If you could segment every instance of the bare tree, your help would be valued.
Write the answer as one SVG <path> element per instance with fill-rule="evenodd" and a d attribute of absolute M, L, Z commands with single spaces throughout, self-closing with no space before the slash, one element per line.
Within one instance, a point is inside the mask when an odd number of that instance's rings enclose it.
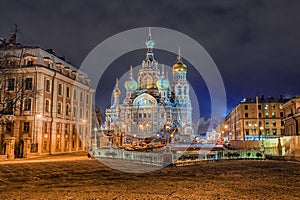
<path fill-rule="evenodd" d="M 25 111 L 30 111 L 33 106 L 33 100 L 36 96 L 38 92 L 36 88 L 32 78 L 25 77 L 28 73 L 28 68 L 33 66 L 25 65 L 22 59 L 22 52 L 20 56 L 13 55 L 4 51 L 9 47 L 2 47 L 2 49 L 0 48 L 0 134 L 0 153 L 4 153 L 2 151 L 4 145 L 4 139 L 7 134 L 13 137 L 13 131 L 14 121 L 17 116 L 23 116 Z"/>

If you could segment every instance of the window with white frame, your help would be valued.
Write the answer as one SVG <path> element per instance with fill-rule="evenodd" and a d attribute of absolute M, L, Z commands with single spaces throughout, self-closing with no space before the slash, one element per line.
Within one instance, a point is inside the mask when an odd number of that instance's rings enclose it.
<path fill-rule="evenodd" d="M 31 111 L 31 109 L 32 99 L 30 98 L 25 98 L 24 101 L 24 111 Z"/>
<path fill-rule="evenodd" d="M 58 84 L 58 95 L 62 95 L 62 84 Z"/>
<path fill-rule="evenodd" d="M 76 100 L 77 98 L 77 92 L 75 88 L 73 94 L 73 99 Z"/>
<path fill-rule="evenodd" d="M 50 87 L 51 83 L 49 79 L 46 79 L 46 87 L 45 85 L 46 89 L 45 87 L 46 92 L 51 92 L 51 85 Z"/>
<path fill-rule="evenodd" d="M 45 101 L 45 112 L 48 113 L 50 112 L 50 101 L 51 100 L 47 99 Z"/>
<path fill-rule="evenodd" d="M 70 106 L 69 104 L 66 104 L 66 116 L 69 116 L 69 112 Z"/>
<path fill-rule="evenodd" d="M 75 105 L 73 108 L 73 117 L 76 118 L 77 114 L 77 107 Z"/>
<path fill-rule="evenodd" d="M 28 133 L 30 129 L 30 122 L 24 122 L 23 131 L 24 133 Z"/>
<path fill-rule="evenodd" d="M 83 116 L 83 109 L 84 108 L 80 107 L 80 118 L 84 117 Z"/>
<path fill-rule="evenodd" d="M 70 96 L 70 87 L 67 86 L 66 89 L 66 97 L 69 98 Z"/>
<path fill-rule="evenodd" d="M 80 92 L 80 102 L 83 102 L 83 92 Z"/>
<path fill-rule="evenodd" d="M 58 114 L 62 114 L 62 106 L 61 102 L 58 102 L 57 108 L 57 112 Z"/>
<path fill-rule="evenodd" d="M 7 81 L 7 91 L 13 91 L 15 88 L 15 78 L 8 78 Z"/>
<path fill-rule="evenodd" d="M 32 90 L 33 88 L 33 78 L 25 78 L 25 90 Z"/>

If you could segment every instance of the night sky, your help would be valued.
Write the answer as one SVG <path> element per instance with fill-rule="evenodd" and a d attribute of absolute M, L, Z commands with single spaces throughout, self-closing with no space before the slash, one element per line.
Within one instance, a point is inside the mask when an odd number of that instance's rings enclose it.
<path fill-rule="evenodd" d="M 196 0 L 182 1 L 178 0 L 166 1 L 95 1 L 60 1 L 56 0 L 48 1 L 22 1 L 0 1 L 0 37 L 7 38 L 8 34 L 14 30 L 14 24 L 18 24 L 19 29 L 18 36 L 18 43 L 38 45 L 46 49 L 50 48 L 55 49 L 57 55 L 63 56 L 75 66 L 79 66 L 90 51 L 99 43 L 113 35 L 129 29 L 141 27 L 163 27 L 179 31 L 191 37 L 201 44 L 210 55 L 218 67 L 223 79 L 227 93 L 228 111 L 238 102 L 245 97 L 253 97 L 257 94 L 267 96 L 280 96 L 290 97 L 300 94 L 300 60 L 299 56 L 300 48 L 300 1 L 273 1 L 238 0 L 202 1 Z M 128 70 L 130 64 L 139 65 L 145 56 L 145 51 L 136 51 L 121 57 L 114 62 L 112 68 L 107 73 L 106 80 L 101 80 L 99 84 L 105 83 L 105 92 L 101 91 L 97 92 L 99 97 L 106 93 L 109 98 L 102 101 L 98 100 L 96 104 L 104 111 L 104 107 L 109 105 L 110 93 L 113 88 L 115 76 L 112 69 L 119 69 L 120 76 Z M 209 117 L 209 96 L 204 83 L 192 86 L 198 88 L 197 95 L 201 104 L 202 117 Z M 176 60 L 176 56 L 166 52 L 154 51 L 161 62 L 166 60 L 171 63 Z"/>

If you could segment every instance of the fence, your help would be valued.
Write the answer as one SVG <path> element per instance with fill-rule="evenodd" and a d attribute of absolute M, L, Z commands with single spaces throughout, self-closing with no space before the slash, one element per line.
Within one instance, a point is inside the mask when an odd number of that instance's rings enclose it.
<path fill-rule="evenodd" d="M 174 161 L 173 165 L 180 166 L 191 165 L 199 163 L 205 161 L 227 160 L 260 160 L 265 159 L 265 155 L 262 152 L 254 150 L 226 150 L 222 151 L 213 151 L 204 154 L 188 153 L 183 154 L 178 160 Z"/>
<path fill-rule="evenodd" d="M 136 162 L 146 164 L 156 165 L 161 166 L 169 164 L 173 162 L 173 157 L 172 153 L 167 151 L 149 152 L 128 151 L 121 149 L 96 149 L 93 155 L 97 158 L 101 158 L 120 159 L 124 159 L 124 160 Z"/>
<path fill-rule="evenodd" d="M 171 164 L 178 166 L 184 165 L 195 164 L 198 162 L 206 161 L 225 160 L 239 160 L 244 159 L 261 160 L 265 158 L 264 154 L 262 152 L 255 150 L 235 150 L 213 151 L 208 151 L 204 153 L 198 152 L 197 151 L 193 152 L 186 152 L 179 156 L 179 155 L 175 153 L 171 153 L 171 151 L 147 152 L 128 151 L 120 149 L 96 149 L 94 156 L 98 158 L 123 159 L 129 161 L 141 163 L 161 166 Z"/>

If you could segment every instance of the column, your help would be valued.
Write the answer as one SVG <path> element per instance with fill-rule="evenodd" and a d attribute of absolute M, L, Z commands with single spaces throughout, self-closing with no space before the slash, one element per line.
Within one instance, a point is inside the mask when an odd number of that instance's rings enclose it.
<path fill-rule="evenodd" d="M 31 148 L 31 144 L 30 139 L 32 138 L 28 137 L 24 137 L 23 139 L 24 143 L 23 157 L 25 158 L 29 158 Z"/>
<path fill-rule="evenodd" d="M 15 158 L 14 152 L 15 144 L 15 137 L 7 137 L 9 138 L 5 138 L 4 141 L 6 145 L 6 151 L 7 159 L 10 160 L 14 160 Z"/>

